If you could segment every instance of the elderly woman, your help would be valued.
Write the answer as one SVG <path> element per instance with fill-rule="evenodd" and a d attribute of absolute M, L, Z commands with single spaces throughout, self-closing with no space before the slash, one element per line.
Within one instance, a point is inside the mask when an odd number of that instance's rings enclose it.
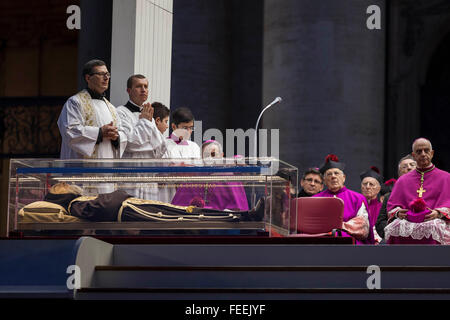
<path fill-rule="evenodd" d="M 373 235 L 373 231 L 368 218 L 367 203 L 365 197 L 359 193 L 348 189 L 344 186 L 346 177 L 344 170 L 345 165 L 334 155 L 327 155 L 324 165 L 320 168 L 320 172 L 323 174 L 325 184 L 328 189 L 313 196 L 316 197 L 336 197 L 341 199 L 344 203 L 343 228 L 347 233 L 355 238 L 357 244 L 374 244 L 375 242 Z"/>

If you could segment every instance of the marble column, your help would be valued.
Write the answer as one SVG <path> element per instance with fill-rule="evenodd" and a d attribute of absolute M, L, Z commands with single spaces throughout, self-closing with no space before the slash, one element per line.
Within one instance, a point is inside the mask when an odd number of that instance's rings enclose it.
<path fill-rule="evenodd" d="M 173 0 L 113 0 L 113 9 L 111 49 L 111 102 L 116 105 L 125 104 L 129 97 L 126 91 L 126 81 L 132 74 L 141 74 L 146 76 L 149 81 L 149 102 L 158 101 L 170 107 L 171 64 L 172 54 L 172 36 Z"/>

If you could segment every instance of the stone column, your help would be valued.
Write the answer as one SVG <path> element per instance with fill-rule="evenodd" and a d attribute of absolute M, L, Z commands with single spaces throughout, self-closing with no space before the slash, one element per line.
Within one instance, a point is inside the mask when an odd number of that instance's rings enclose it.
<path fill-rule="evenodd" d="M 280 128 L 280 158 L 298 167 L 301 174 L 308 167 L 321 165 L 327 154 L 334 153 L 346 164 L 347 186 L 356 190 L 360 189 L 359 173 L 374 165 L 383 170 L 385 82 L 385 1 L 371 0 L 356 0 L 342 1 L 286 0 L 281 3 L 275 0 L 265 0 L 264 37 L 263 102 L 268 103 L 278 96 L 283 97 L 283 102 L 267 111 L 263 119 L 264 128 Z M 368 30 L 366 23 L 369 16 L 366 11 L 370 5 L 378 5 L 381 10 L 381 30 Z"/>
<path fill-rule="evenodd" d="M 129 98 L 126 89 L 126 80 L 133 74 L 144 74 L 149 80 L 149 102 L 158 101 L 170 107 L 171 62 L 172 54 L 172 34 L 173 0 L 113 0 L 113 9 L 111 51 L 111 101 L 115 106 L 125 104 Z"/>

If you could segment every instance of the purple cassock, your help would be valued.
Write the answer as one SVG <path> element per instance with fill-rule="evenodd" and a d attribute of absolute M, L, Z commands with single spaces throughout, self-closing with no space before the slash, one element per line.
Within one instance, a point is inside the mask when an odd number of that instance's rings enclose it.
<path fill-rule="evenodd" d="M 426 207 L 430 210 L 437 210 L 444 216 L 443 219 L 435 219 L 424 222 L 412 222 L 405 219 L 396 219 L 385 227 L 385 237 L 388 243 L 395 244 L 399 243 L 412 244 L 450 244 L 450 174 L 433 166 L 422 171 L 418 169 L 412 171 L 400 177 L 395 184 L 389 199 L 387 206 L 389 220 L 393 219 L 395 214 L 401 209 L 411 209 L 410 205 L 416 198 L 421 198 L 426 202 Z M 421 181 L 423 175 L 423 184 Z"/>
<path fill-rule="evenodd" d="M 356 217 L 364 204 L 367 213 L 367 207 L 368 207 L 366 199 L 363 195 L 354 191 L 350 190 L 343 186 L 336 194 L 328 190 L 323 191 L 313 196 L 314 197 L 337 197 L 344 201 L 344 208 L 343 221 L 347 222 Z M 356 244 L 373 244 L 375 243 L 373 231 L 373 224 L 369 222 L 369 234 L 366 240 L 356 240 Z M 343 235 L 350 237 L 349 233 L 343 232 Z"/>
<path fill-rule="evenodd" d="M 173 205 L 188 206 L 194 205 L 200 207 L 221 210 L 226 210 L 224 209 L 245 211 L 249 210 L 246 194 L 243 185 L 238 182 L 225 182 L 223 183 L 216 183 L 204 185 L 205 184 L 186 184 L 178 188 L 172 202 Z"/>
<path fill-rule="evenodd" d="M 375 199 L 367 201 L 368 205 L 369 221 L 371 226 L 374 226 L 376 223 L 382 204 L 376 197 Z"/>

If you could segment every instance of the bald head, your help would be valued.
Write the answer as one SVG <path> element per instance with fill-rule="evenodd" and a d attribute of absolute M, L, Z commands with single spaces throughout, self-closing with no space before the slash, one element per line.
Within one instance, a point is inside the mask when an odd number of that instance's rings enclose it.
<path fill-rule="evenodd" d="M 424 169 L 430 167 L 432 164 L 432 159 L 434 155 L 434 151 L 432 148 L 431 142 L 427 139 L 423 138 L 419 138 L 414 141 L 412 147 L 412 155 L 414 159 L 417 163 L 417 167 L 420 169 Z"/>
<path fill-rule="evenodd" d="M 432 145 L 431 143 L 428 139 L 424 138 L 419 138 L 415 140 L 412 145 L 412 152 L 414 152 L 414 149 L 415 145 L 419 143 L 420 144 L 425 144 L 429 145 L 430 150 L 434 150 L 432 149 Z"/>

